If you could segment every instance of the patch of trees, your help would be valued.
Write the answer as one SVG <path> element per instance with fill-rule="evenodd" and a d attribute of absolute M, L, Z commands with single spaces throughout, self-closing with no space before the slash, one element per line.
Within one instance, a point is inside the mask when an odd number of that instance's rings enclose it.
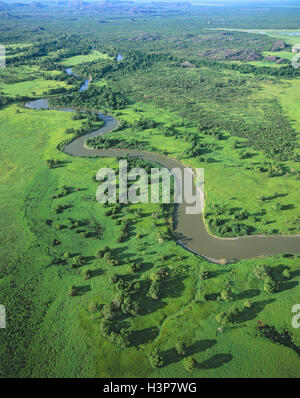
<path fill-rule="evenodd" d="M 264 75 L 276 77 L 281 78 L 289 78 L 289 79 L 298 77 L 300 74 L 299 70 L 294 68 L 292 65 L 286 65 L 279 68 L 270 67 L 266 66 L 258 66 L 251 64 L 245 63 L 241 63 L 223 62 L 215 60 L 211 60 L 206 58 L 199 59 L 193 59 L 190 61 L 198 67 L 211 67 L 219 69 L 226 69 L 238 71 L 240 73 L 248 74 L 252 74 L 256 76 Z"/>
<path fill-rule="evenodd" d="M 150 286 L 148 291 L 147 296 L 148 297 L 152 298 L 154 300 L 158 300 L 160 296 L 160 289 L 163 282 L 163 281 L 168 274 L 167 270 L 165 268 L 161 268 L 161 269 L 154 273 L 150 275 Z"/>
<path fill-rule="evenodd" d="M 223 327 L 227 325 L 229 323 L 235 323 L 240 321 L 240 319 L 244 312 L 246 309 L 246 311 L 252 308 L 252 304 L 250 300 L 248 300 L 242 305 L 244 306 L 234 306 L 230 308 L 226 311 L 221 312 L 216 315 L 216 321 Z"/>
<path fill-rule="evenodd" d="M 175 125 L 172 124 L 171 126 L 167 126 L 160 129 L 163 135 L 163 136 L 167 137 L 171 137 L 180 138 L 182 134 L 181 133 L 178 129 L 176 129 Z"/>
<path fill-rule="evenodd" d="M 189 142 L 193 143 L 184 151 L 184 155 L 188 157 L 195 157 L 199 156 L 204 155 L 211 152 L 215 149 L 215 145 L 210 143 L 202 142 L 198 142 L 197 139 L 199 139 L 196 134 L 193 139 L 189 139 L 188 143 Z"/>
<path fill-rule="evenodd" d="M 151 367 L 156 368 L 162 367 L 164 365 L 164 361 L 161 353 L 159 349 L 158 348 L 154 348 L 149 354 L 148 356 L 149 362 L 151 366 Z"/>
<path fill-rule="evenodd" d="M 209 64 L 209 68 L 193 73 L 165 64 L 159 63 L 150 67 L 146 74 L 137 72 L 134 76 L 130 75 L 124 79 L 120 78 L 122 89 L 132 93 L 139 99 L 143 100 L 139 93 L 145 92 L 160 106 L 167 107 L 176 112 L 186 119 L 197 121 L 199 133 L 205 132 L 215 134 L 215 139 L 222 139 L 225 131 L 235 136 L 247 139 L 247 145 L 255 149 L 264 151 L 269 158 L 282 161 L 294 159 L 295 146 L 297 135 L 277 100 L 247 100 L 248 96 L 257 88 L 258 80 L 253 75 L 245 77 L 237 75 L 232 78 L 225 77 L 220 69 Z M 258 107 L 262 112 L 257 112 Z M 282 69 L 280 68 L 268 68 L 272 69 Z"/>
<path fill-rule="evenodd" d="M 256 170 L 261 172 L 263 173 L 267 173 L 269 177 L 275 177 L 282 176 L 284 175 L 286 171 L 284 166 L 278 163 L 273 162 L 269 162 L 265 161 L 261 166 L 257 166 Z"/>
<path fill-rule="evenodd" d="M 98 136 L 91 138 L 86 141 L 87 146 L 97 149 L 105 149 L 114 148 L 140 150 L 145 150 L 151 152 L 156 152 L 156 148 L 155 148 L 148 144 L 148 142 L 144 141 L 137 140 L 133 138 L 126 140 L 125 139 L 113 138 L 105 136 Z"/>
<path fill-rule="evenodd" d="M 0 95 L 0 108 L 11 103 L 15 101 L 15 99 L 7 96 Z M 20 98 L 22 98 L 21 96 Z M 27 100 L 27 97 L 26 98 Z"/>
<path fill-rule="evenodd" d="M 65 87 L 57 87 L 59 88 L 54 88 L 47 90 L 48 91 L 44 94 L 51 95 L 55 95 L 62 94 L 68 91 Z"/>
<path fill-rule="evenodd" d="M 79 92 L 75 92 L 70 95 L 67 95 L 50 99 L 49 102 L 51 106 L 66 106 L 82 108 L 93 109 L 103 109 L 104 107 L 111 110 L 120 109 L 127 105 L 128 101 L 124 95 L 105 86 L 99 87 L 95 87 L 91 86 L 88 90 Z"/>
<path fill-rule="evenodd" d="M 98 80 L 104 77 L 113 77 L 116 73 L 124 75 L 130 72 L 134 72 L 140 70 L 148 69 L 151 65 L 160 61 L 172 61 L 173 57 L 169 55 L 165 54 L 160 54 L 146 53 L 141 51 L 131 50 L 122 51 L 123 59 L 121 62 L 115 62 L 115 60 L 102 60 L 100 61 L 96 60 L 87 64 L 81 65 L 77 68 L 80 72 L 90 73 L 94 78 L 94 79 Z"/>
<path fill-rule="evenodd" d="M 129 347 L 130 343 L 130 332 L 124 328 L 117 328 L 113 322 L 110 319 L 104 318 L 100 324 L 100 333 L 101 333 L 103 337 L 105 337 L 111 342 L 121 348 Z"/>
<path fill-rule="evenodd" d="M 36 42 L 31 46 L 25 47 L 20 55 L 8 58 L 7 63 L 8 66 L 17 66 L 27 64 L 36 64 L 36 60 L 51 55 L 51 57 L 44 60 L 44 66 L 49 66 L 49 70 L 55 70 L 51 66 L 55 63 L 60 61 L 64 58 L 71 57 L 77 55 L 82 55 L 87 54 L 91 51 L 92 47 L 89 42 L 83 39 L 78 35 L 72 35 L 60 34 L 53 38 L 53 37 L 47 40 Z"/>
<path fill-rule="evenodd" d="M 129 220 L 125 220 L 121 223 L 121 227 L 118 238 L 118 243 L 122 243 L 127 239 L 129 235 L 128 234 L 128 230 L 130 222 Z"/>
<path fill-rule="evenodd" d="M 65 185 L 59 190 L 55 189 L 55 193 L 53 194 L 51 198 L 54 199 L 63 197 L 68 195 L 71 191 L 71 189 Z"/>
<path fill-rule="evenodd" d="M 130 123 L 128 127 L 131 127 L 136 130 L 144 130 L 157 127 L 157 123 L 155 121 L 148 118 L 142 117 L 139 118 L 139 119 L 131 123 Z"/>
<path fill-rule="evenodd" d="M 273 277 L 272 279 L 272 275 L 270 270 L 267 266 L 263 265 L 257 265 L 253 270 L 253 272 L 257 279 L 263 281 L 264 290 L 268 293 L 273 293 L 277 291 L 278 287 L 277 283 Z"/>
<path fill-rule="evenodd" d="M 196 360 L 195 360 L 193 356 L 190 356 L 185 358 L 184 357 L 183 362 L 184 367 L 188 372 L 192 372 L 195 368 L 196 370 L 197 365 L 198 365 Z"/>
<path fill-rule="evenodd" d="M 66 205 L 56 205 L 53 209 L 53 211 L 55 214 L 59 214 L 63 212 L 68 206 Z"/>
<path fill-rule="evenodd" d="M 51 159 L 47 159 L 46 162 L 46 163 L 49 169 L 50 168 L 54 168 L 60 165 L 60 161 L 58 160 L 56 160 L 52 158 Z"/>
<path fill-rule="evenodd" d="M 219 119 L 218 113 L 210 114 L 208 111 L 205 116 L 198 123 L 198 130 L 208 131 L 208 129 L 221 128 L 227 131 L 232 135 L 247 139 L 247 145 L 255 149 L 264 151 L 269 158 L 282 161 L 294 159 L 295 155 L 296 140 L 297 136 L 295 129 L 291 125 L 289 119 L 284 115 L 281 107 L 276 100 L 270 100 L 261 105 L 264 115 L 264 119 L 249 119 L 245 116 L 238 119 L 234 117 L 230 118 L 224 118 L 221 114 Z"/>
<path fill-rule="evenodd" d="M 241 222 L 247 220 L 251 215 L 245 210 L 233 209 L 227 210 L 223 205 L 219 204 L 215 204 L 209 208 L 205 215 L 209 227 L 212 232 L 217 235 L 232 236 L 240 236 L 251 235 L 255 230 L 254 226 L 246 224 Z M 223 217 L 227 215 L 231 218 L 224 219 Z"/>
<path fill-rule="evenodd" d="M 85 135 L 94 130 L 102 128 L 104 126 L 104 122 L 103 120 L 98 118 L 97 114 L 93 114 L 93 116 L 90 120 L 90 118 L 84 123 L 82 125 L 79 129 L 73 129 L 73 128 L 65 130 L 66 134 L 72 134 L 72 137 L 64 140 L 60 142 L 57 146 L 57 149 L 63 151 L 66 145 L 70 143 L 75 139 L 83 135 Z M 82 116 L 80 112 L 76 112 L 72 117 L 74 121 L 75 120 L 83 119 L 86 116 Z M 93 120 L 97 117 L 97 121 Z"/>
<path fill-rule="evenodd" d="M 135 296 L 139 291 L 141 286 L 139 282 L 127 281 L 124 280 L 120 277 L 115 275 L 112 281 L 115 285 L 117 291 L 111 303 L 104 305 L 102 309 L 102 320 L 100 324 L 100 331 L 103 336 L 109 339 L 112 343 L 122 347 L 126 347 L 130 345 L 130 332 L 127 330 L 119 326 L 119 320 L 125 315 L 135 316 L 139 314 L 140 310 L 140 306 Z"/>

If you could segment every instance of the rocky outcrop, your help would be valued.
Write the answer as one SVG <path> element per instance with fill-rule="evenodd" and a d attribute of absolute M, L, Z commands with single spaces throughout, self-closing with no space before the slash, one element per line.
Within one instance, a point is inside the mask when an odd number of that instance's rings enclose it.
<path fill-rule="evenodd" d="M 287 46 L 285 42 L 283 41 L 278 41 L 274 43 L 272 49 L 272 51 L 277 51 L 285 49 Z"/>
<path fill-rule="evenodd" d="M 266 61 L 271 62 L 276 62 L 278 64 L 287 63 L 288 61 L 289 60 L 280 57 L 274 56 L 266 56 L 265 59 Z"/>
<path fill-rule="evenodd" d="M 257 61 L 262 59 L 261 55 L 258 53 L 252 50 L 244 49 L 239 50 L 235 49 L 231 49 L 227 50 L 222 50 L 224 51 L 216 50 L 209 50 L 201 52 L 198 53 L 198 56 L 202 56 L 212 58 L 210 59 L 223 60 L 228 60 L 237 61 L 235 60 L 244 61 Z"/>
<path fill-rule="evenodd" d="M 187 61 L 184 62 L 180 65 L 187 68 L 194 68 L 195 66 L 195 65 Z"/>
<path fill-rule="evenodd" d="M 33 28 L 32 31 L 33 32 L 37 32 L 45 30 L 46 29 L 40 26 L 37 26 Z"/>

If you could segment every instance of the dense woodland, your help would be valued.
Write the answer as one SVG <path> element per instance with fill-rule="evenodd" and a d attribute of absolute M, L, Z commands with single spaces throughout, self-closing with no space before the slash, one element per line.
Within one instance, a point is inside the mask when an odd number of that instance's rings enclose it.
<path fill-rule="evenodd" d="M 92 86 L 89 90 L 81 92 L 69 94 L 62 97 L 57 97 L 53 98 L 50 102 L 53 106 L 57 105 L 62 106 L 71 106 L 80 108 L 93 109 L 97 110 L 100 109 L 104 109 L 104 108 L 109 110 L 122 109 L 128 102 L 125 96 L 118 92 L 113 91 L 112 89 L 105 86 L 97 88 Z"/>

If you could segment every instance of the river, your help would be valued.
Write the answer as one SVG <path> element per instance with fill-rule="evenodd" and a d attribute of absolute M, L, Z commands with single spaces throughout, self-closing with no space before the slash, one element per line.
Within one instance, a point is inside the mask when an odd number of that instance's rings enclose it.
<path fill-rule="evenodd" d="M 300 254 L 300 236 L 259 236 L 255 235 L 251 236 L 232 238 L 218 238 L 209 234 L 202 214 L 194 215 L 186 214 L 185 208 L 188 204 L 184 202 L 175 206 L 173 218 L 174 226 L 174 233 L 178 243 L 186 249 L 195 253 L 212 262 L 219 263 L 233 262 L 239 260 L 252 258 L 262 256 L 270 256 L 282 253 L 293 254 Z M 89 138 L 109 133 L 118 125 L 118 121 L 113 117 L 98 112 L 99 117 L 105 121 L 103 127 L 84 136 L 77 138 L 65 146 L 64 151 L 67 155 L 82 157 L 108 157 L 125 156 L 138 157 L 170 169 L 176 167 L 183 170 L 185 166 L 178 161 L 172 158 L 162 156 L 154 153 L 132 150 L 113 149 L 107 150 L 98 150 L 85 147 L 85 141 Z M 49 107 L 47 99 L 41 99 L 29 102 L 25 105 L 31 109 L 49 109 L 61 111 L 74 112 L 74 110 L 69 108 L 63 108 L 57 109 Z M 79 89 L 82 91 L 86 90 L 90 84 L 87 78 L 84 85 Z M 66 73 L 74 75 L 71 68 L 67 68 Z"/>

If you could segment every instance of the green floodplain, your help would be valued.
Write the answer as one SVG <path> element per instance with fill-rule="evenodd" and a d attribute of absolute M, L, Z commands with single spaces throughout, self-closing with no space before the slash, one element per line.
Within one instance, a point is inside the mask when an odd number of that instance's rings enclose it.
<path fill-rule="evenodd" d="M 96 202 L 96 172 L 103 167 L 118 168 L 118 158 L 72 157 L 62 151 L 68 143 L 102 127 L 104 123 L 92 111 L 97 110 L 118 120 L 119 126 L 105 136 L 91 138 L 86 144 L 99 150 L 110 148 L 145 151 L 176 159 L 191 167 L 205 169 L 205 224 L 209 233 L 219 238 L 258 235 L 300 235 L 299 189 L 300 173 L 299 131 L 300 127 L 300 71 L 291 66 L 292 46 L 297 43 L 296 28 L 300 10 L 272 10 L 263 18 L 253 13 L 246 18 L 232 9 L 203 7 L 192 12 L 181 5 L 176 12 L 166 5 L 159 19 L 155 10 L 147 15 L 139 7 L 133 17 L 116 2 L 99 15 L 94 8 L 74 11 L 63 5 L 59 13 L 49 5 L 46 16 L 41 16 L 39 9 L 15 6 L 0 14 L 0 41 L 6 48 L 6 68 L 0 68 L 0 122 L 1 146 L 0 169 L 1 189 L 0 302 L 7 310 L 7 328 L 0 330 L 0 377 L 299 377 L 300 334 L 292 325 L 292 308 L 299 300 L 300 254 L 285 253 L 217 264 L 205 260 L 178 245 L 173 233 L 173 206 L 156 204 L 102 205 Z M 73 108 L 75 112 L 29 109 L 24 103 L 48 97 L 51 107 Z M 150 167 L 150 162 L 129 158 L 130 167 Z M 88 90 L 80 91 L 85 79 L 90 79 Z M 64 72 L 71 67 L 75 76 Z M 117 62 L 118 53 L 124 58 Z"/>

